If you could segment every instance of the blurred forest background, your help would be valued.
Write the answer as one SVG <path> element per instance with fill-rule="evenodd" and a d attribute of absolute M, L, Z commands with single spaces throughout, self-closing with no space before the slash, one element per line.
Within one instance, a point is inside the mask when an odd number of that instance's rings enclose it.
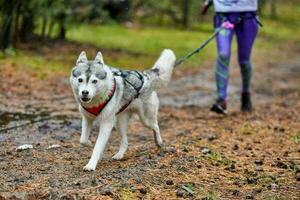
<path fill-rule="evenodd" d="M 171 26 L 187 28 L 201 23 L 204 20 L 199 16 L 202 0 L 163 0 L 159 1 L 151 0 L 79 0 L 30 0 L 26 1 L 18 0 L 0 0 L 1 10 L 1 48 L 5 49 L 12 45 L 12 46 L 19 42 L 28 42 L 33 39 L 55 38 L 66 39 L 66 35 L 69 27 L 75 24 L 104 24 L 113 23 L 136 22 L 144 24 L 148 24 L 162 26 Z M 261 0 L 260 3 L 260 14 L 263 13 L 271 17 L 277 17 L 277 0 Z"/>
<path fill-rule="evenodd" d="M 36 67 L 46 64 L 51 70 L 61 68 L 61 66 L 74 60 L 75 52 L 67 52 L 63 57 L 55 56 L 45 60 L 45 56 L 38 56 L 34 53 L 29 56 L 26 44 L 37 48 L 49 43 L 65 41 L 78 44 L 88 44 L 93 47 L 108 52 L 117 52 L 118 56 L 111 59 L 111 53 L 107 57 L 112 64 L 122 66 L 140 65 L 141 59 L 148 66 L 163 48 L 172 48 L 179 57 L 193 49 L 213 32 L 212 22 L 213 8 L 210 9 L 208 15 L 204 16 L 200 15 L 202 0 L 114 0 L 26 0 L 0 0 L 0 50 L 0 58 L 12 57 L 16 63 L 23 62 L 26 56 L 26 65 Z M 266 42 L 257 44 L 266 50 L 272 47 L 273 42 L 290 42 L 300 41 L 296 33 L 300 25 L 299 22 L 300 4 L 298 0 L 288 0 L 284 1 L 274 0 L 259 0 L 259 15 L 265 27 L 261 29 L 260 34 Z M 214 51 L 208 51 L 200 55 L 208 58 L 213 56 Z M 199 59 L 193 58 L 189 65 L 199 65 Z M 84 49 L 77 49 L 76 53 Z M 65 42 L 63 46 L 68 46 Z M 212 46 L 207 49 L 212 50 Z"/>

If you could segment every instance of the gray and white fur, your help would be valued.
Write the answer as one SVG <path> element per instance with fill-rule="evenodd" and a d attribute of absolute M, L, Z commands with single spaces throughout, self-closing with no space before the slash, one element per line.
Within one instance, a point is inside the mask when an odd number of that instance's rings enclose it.
<path fill-rule="evenodd" d="M 159 106 L 159 99 L 155 90 L 160 87 L 165 86 L 169 83 L 176 59 L 175 55 L 172 50 L 164 50 L 154 65 L 153 68 L 140 73 L 143 77 L 143 84 L 138 97 L 134 99 L 124 111 L 118 114 L 118 111 L 136 94 L 131 94 L 136 92 L 125 83 L 124 77 L 116 75 L 120 70 L 105 65 L 102 55 L 99 51 L 96 57 L 92 62 L 88 60 L 85 52 L 81 53 L 77 61 L 76 65 L 73 69 L 70 77 L 70 81 L 75 98 L 79 106 L 79 110 L 82 116 L 82 130 L 80 140 L 81 145 L 91 145 L 89 138 L 93 123 L 96 119 L 100 128 L 98 137 L 90 159 L 84 170 L 89 171 L 95 170 L 98 162 L 104 150 L 114 125 L 122 137 L 119 150 L 112 158 L 118 160 L 123 158 L 128 146 L 127 133 L 128 123 L 133 114 L 137 114 L 145 126 L 153 130 L 155 142 L 159 148 L 163 142 L 160 135 L 160 131 L 157 119 Z M 111 99 L 99 115 L 95 116 L 84 109 L 97 106 L 107 98 L 109 93 L 112 89 L 114 84 L 114 78 L 116 81 L 116 87 L 115 92 Z"/>

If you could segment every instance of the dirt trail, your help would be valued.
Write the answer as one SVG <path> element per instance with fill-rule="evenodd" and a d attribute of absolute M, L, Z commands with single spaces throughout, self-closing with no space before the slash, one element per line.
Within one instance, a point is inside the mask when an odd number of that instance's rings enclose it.
<path fill-rule="evenodd" d="M 238 67 L 232 67 L 230 86 L 230 113 L 227 117 L 217 116 L 208 112 L 208 106 L 213 102 L 215 89 L 214 74 L 210 64 L 192 73 L 187 70 L 181 71 L 180 74 L 193 74 L 186 76 L 181 76 L 172 82 L 168 88 L 159 92 L 162 106 L 159 121 L 165 145 L 163 149 L 155 149 L 151 131 L 144 128 L 136 119 L 132 120 L 129 130 L 129 139 L 130 147 L 123 161 L 113 161 L 109 158 L 117 151 L 119 138 L 114 131 L 103 159 L 99 164 L 95 172 L 87 173 L 82 170 L 90 156 L 93 147 L 81 147 L 78 141 L 80 134 L 80 120 L 66 77 L 60 77 L 47 83 L 41 82 L 42 95 L 36 93 L 28 95 L 31 85 L 26 86 L 20 93 L 6 93 L 0 95 L 1 111 L 0 127 L 2 130 L 16 125 L 39 121 L 31 125 L 0 133 L 0 198 L 27 199 L 91 199 L 97 197 L 101 199 L 176 199 L 182 197 L 196 199 L 299 199 L 300 193 L 300 130 L 299 100 L 300 94 L 300 58 L 293 58 L 277 63 L 258 62 L 255 68 L 253 87 L 255 110 L 251 115 L 244 115 L 239 112 L 239 89 L 240 81 Z M 34 149 L 18 152 L 14 149 L 21 144 L 33 144 Z M 62 147 L 52 149 L 46 149 L 51 144 L 58 144 Z M 96 140 L 96 129 L 93 129 L 92 141 Z"/>

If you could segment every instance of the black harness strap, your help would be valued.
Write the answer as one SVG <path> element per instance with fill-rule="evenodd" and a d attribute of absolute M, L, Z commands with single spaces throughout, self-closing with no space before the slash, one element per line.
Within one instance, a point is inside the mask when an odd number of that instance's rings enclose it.
<path fill-rule="evenodd" d="M 223 17 L 223 21 L 228 20 L 237 27 L 243 27 L 244 21 L 247 20 L 254 19 L 259 26 L 262 27 L 263 27 L 263 24 L 259 21 L 257 17 L 256 12 L 242 13 L 244 12 L 240 13 L 239 19 L 235 21 L 232 21 L 228 15 L 227 13 L 217 13 L 217 15 L 221 16 L 222 19 Z M 245 15 L 248 14 L 247 16 Z"/>
<path fill-rule="evenodd" d="M 113 72 L 115 76 L 119 76 L 128 84 L 136 91 L 136 95 L 131 100 L 121 107 L 121 108 L 117 113 L 117 115 L 124 111 L 132 102 L 134 100 L 139 97 L 140 93 L 141 90 L 144 84 L 144 77 L 141 73 L 137 71 L 132 71 L 136 74 L 137 74 L 139 79 L 140 79 L 142 83 L 137 89 L 129 80 L 128 82 L 127 77 L 131 72 L 129 71 L 124 71 L 120 70 L 120 71 Z"/>

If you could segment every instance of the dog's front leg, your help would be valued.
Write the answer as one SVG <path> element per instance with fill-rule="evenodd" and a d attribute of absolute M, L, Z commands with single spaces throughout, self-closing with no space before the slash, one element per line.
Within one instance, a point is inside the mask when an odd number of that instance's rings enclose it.
<path fill-rule="evenodd" d="M 91 140 L 90 142 L 89 137 L 92 127 L 93 123 L 93 119 L 91 119 L 87 117 L 84 115 L 82 115 L 82 131 L 80 139 L 80 142 L 83 146 L 87 146 L 91 144 Z"/>
<path fill-rule="evenodd" d="M 101 121 L 100 125 L 100 129 L 98 137 L 91 157 L 88 163 L 84 168 L 84 170 L 88 171 L 92 171 L 96 169 L 97 163 L 101 156 L 103 152 L 107 142 L 110 136 L 112 129 L 114 125 L 114 118 L 112 119 L 105 119 L 105 121 Z"/>

